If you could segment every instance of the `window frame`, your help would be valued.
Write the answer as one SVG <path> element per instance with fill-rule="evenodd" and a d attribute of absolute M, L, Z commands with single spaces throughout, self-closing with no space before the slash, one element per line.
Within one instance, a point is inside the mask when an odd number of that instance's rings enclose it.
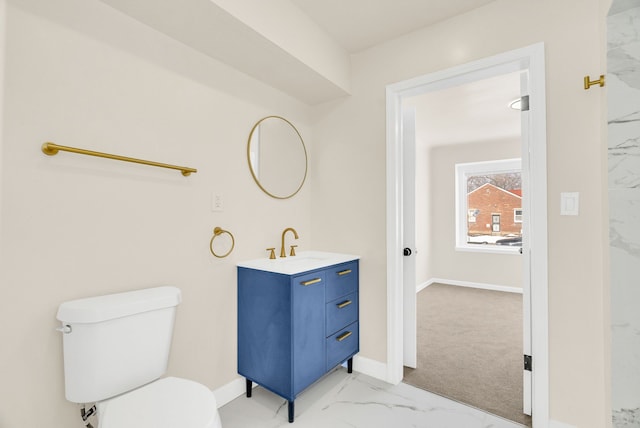
<path fill-rule="evenodd" d="M 522 162 L 520 158 L 463 163 L 455 163 L 455 250 L 459 251 L 504 254 L 519 254 L 519 247 L 507 246 L 473 244 L 467 243 L 468 233 L 467 221 L 469 212 L 467 194 L 467 181 L 469 176 L 487 174 L 498 174 L 522 171 Z M 523 210 L 522 206 L 518 209 Z"/>

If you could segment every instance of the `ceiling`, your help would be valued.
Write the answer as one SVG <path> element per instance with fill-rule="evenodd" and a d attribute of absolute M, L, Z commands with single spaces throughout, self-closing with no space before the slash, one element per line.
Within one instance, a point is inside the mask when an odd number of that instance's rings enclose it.
<path fill-rule="evenodd" d="M 284 0 L 267 2 L 261 0 L 141 0 L 100 0 L 135 19 L 200 52 L 232 67 L 309 105 L 315 105 L 349 95 L 351 86 L 350 55 L 484 6 L 496 0 Z"/>
<path fill-rule="evenodd" d="M 321 0 L 290 0 L 304 13 L 350 53 L 357 52 L 469 11 L 490 3 L 495 0 Z"/>
<path fill-rule="evenodd" d="M 314 105 L 349 95 L 349 55 L 482 7 L 496 0 L 285 0 L 265 3 L 261 0 L 153 0 L 100 0 L 105 3 L 200 52 L 241 71 L 310 105 Z M 518 96 L 518 90 L 500 79 L 489 80 L 451 89 L 447 92 L 431 93 L 419 102 L 418 115 L 429 118 L 429 144 L 447 144 L 464 141 L 476 141 L 519 133 L 519 118 L 504 105 Z M 301 31 L 298 43 L 291 43 L 285 35 L 292 31 Z M 330 45 L 336 46 L 329 57 L 323 54 Z M 310 61 L 309 52 L 319 55 L 319 61 Z M 313 44 L 318 40 L 328 40 L 330 44 Z M 327 59 L 335 65 L 326 69 Z M 340 79 L 346 76 L 347 84 Z M 298 21 L 290 22 L 293 16 Z"/>
<path fill-rule="evenodd" d="M 418 138 L 430 146 L 442 145 L 507 138 L 519 138 L 521 132 L 520 115 L 509 107 L 509 103 L 520 96 L 520 73 L 513 73 L 425 94 L 407 100 L 407 105 L 416 107 L 416 115 L 420 123 Z M 495 0 L 294 0 L 290 0 L 335 41 L 350 53 L 355 53 L 483 6 Z"/>
<path fill-rule="evenodd" d="M 404 106 L 415 108 L 418 125 L 416 129 L 418 139 L 429 146 L 434 146 L 504 139 L 519 139 L 521 134 L 520 112 L 509 107 L 510 103 L 520 97 L 520 72 L 514 72 L 412 97 L 403 102 Z"/>

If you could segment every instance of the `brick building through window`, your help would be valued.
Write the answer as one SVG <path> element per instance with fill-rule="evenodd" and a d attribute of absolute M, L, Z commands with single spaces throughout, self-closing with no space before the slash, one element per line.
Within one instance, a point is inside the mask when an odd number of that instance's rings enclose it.
<path fill-rule="evenodd" d="M 487 183 L 468 193 L 467 196 L 467 205 L 468 209 L 467 218 L 467 228 L 469 236 L 478 235 L 493 235 L 497 236 L 514 235 L 521 235 L 522 231 L 522 197 L 520 189 L 506 190 L 491 184 Z"/>

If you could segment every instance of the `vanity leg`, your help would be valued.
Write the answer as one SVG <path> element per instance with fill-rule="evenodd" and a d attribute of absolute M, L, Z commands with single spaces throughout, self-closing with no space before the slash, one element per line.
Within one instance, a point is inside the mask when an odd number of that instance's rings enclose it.
<path fill-rule="evenodd" d="M 288 401 L 288 419 L 289 423 L 290 423 L 294 422 L 294 401 Z"/>
<path fill-rule="evenodd" d="M 348 373 L 352 373 L 353 371 L 353 357 L 352 357 L 347 360 L 347 367 Z"/>
<path fill-rule="evenodd" d="M 252 381 L 248 379 L 246 379 L 246 397 L 249 398 L 252 396 Z"/>

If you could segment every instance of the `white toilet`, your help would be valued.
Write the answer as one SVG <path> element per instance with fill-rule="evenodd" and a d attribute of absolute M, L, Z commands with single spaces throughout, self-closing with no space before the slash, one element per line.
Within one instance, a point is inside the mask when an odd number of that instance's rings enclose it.
<path fill-rule="evenodd" d="M 62 324 L 64 356 L 65 391 L 66 399 L 75 403 L 96 404 L 98 428 L 220 428 L 221 424 L 214 395 L 211 390 L 196 382 L 173 377 L 158 379 L 166 372 L 171 342 L 176 306 L 182 301 L 179 288 L 166 286 L 76 300 L 62 303 L 58 309 L 57 318 Z"/>

